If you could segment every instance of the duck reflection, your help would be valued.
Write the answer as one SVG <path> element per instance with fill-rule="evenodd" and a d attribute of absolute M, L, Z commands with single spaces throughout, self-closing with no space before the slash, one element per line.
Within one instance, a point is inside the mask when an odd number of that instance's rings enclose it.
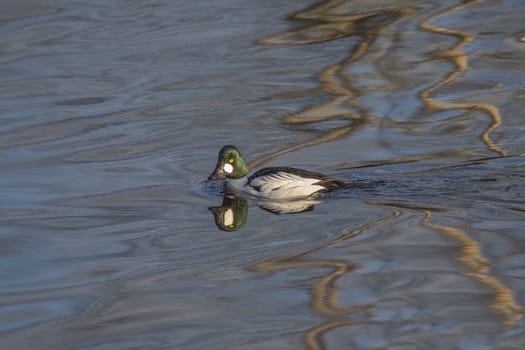
<path fill-rule="evenodd" d="M 207 208 L 214 214 L 215 223 L 218 228 L 225 231 L 236 231 L 243 227 L 247 220 L 248 208 L 248 204 L 247 200 L 238 197 L 230 193 L 224 194 L 222 204 L 218 206 Z M 259 201 L 255 202 L 260 208 L 275 214 L 290 214 L 306 212 L 313 210 L 315 205 L 321 203 L 321 200 L 306 199 L 304 200 L 288 201 L 284 202 L 272 201 Z"/>
<path fill-rule="evenodd" d="M 313 211 L 315 205 L 321 203 L 321 200 L 306 199 L 304 200 L 300 200 L 283 202 L 269 201 L 263 201 L 256 203 L 259 207 L 267 211 L 271 212 L 275 214 L 289 214 L 300 213 L 309 211 Z"/>
<path fill-rule="evenodd" d="M 246 222 L 248 210 L 248 204 L 246 200 L 237 197 L 231 194 L 224 194 L 221 206 L 211 207 L 207 208 L 214 214 L 215 223 L 218 228 L 225 231 L 234 231 L 240 229 Z"/>

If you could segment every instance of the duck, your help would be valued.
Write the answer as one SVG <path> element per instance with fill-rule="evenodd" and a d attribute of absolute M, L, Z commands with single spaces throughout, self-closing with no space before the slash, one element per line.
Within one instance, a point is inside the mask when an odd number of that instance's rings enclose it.
<path fill-rule="evenodd" d="M 241 196 L 249 196 L 266 200 L 279 201 L 296 200 L 310 198 L 314 198 L 330 191 L 340 188 L 346 188 L 349 184 L 344 182 L 320 173 L 284 166 L 262 168 L 249 176 L 249 169 L 239 150 L 234 145 L 227 145 L 222 147 L 218 154 L 217 164 L 214 171 L 208 178 L 209 181 L 225 178 L 226 188 Z"/>

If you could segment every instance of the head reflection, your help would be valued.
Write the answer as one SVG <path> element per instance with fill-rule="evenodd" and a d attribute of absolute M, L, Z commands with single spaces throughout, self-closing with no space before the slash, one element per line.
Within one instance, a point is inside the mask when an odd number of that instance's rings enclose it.
<path fill-rule="evenodd" d="M 215 223 L 218 228 L 225 231 L 234 231 L 240 229 L 245 224 L 248 210 L 248 205 L 247 201 L 241 198 L 238 198 L 230 194 L 224 194 L 221 206 L 211 207 L 207 208 L 214 214 Z"/>
<path fill-rule="evenodd" d="M 211 207 L 207 208 L 213 213 L 216 226 L 223 231 L 236 231 L 243 227 L 247 220 L 248 208 L 248 203 L 245 199 L 237 197 L 234 194 L 228 193 L 223 196 L 223 200 L 221 206 Z M 307 200 L 285 201 L 256 201 L 255 203 L 258 207 L 274 214 L 291 214 L 312 211 L 315 205 L 321 203 L 321 200 L 305 199 Z"/>

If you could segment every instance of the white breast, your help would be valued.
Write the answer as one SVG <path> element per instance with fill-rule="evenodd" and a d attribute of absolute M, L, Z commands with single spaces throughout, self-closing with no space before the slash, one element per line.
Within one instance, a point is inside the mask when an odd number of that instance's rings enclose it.
<path fill-rule="evenodd" d="M 228 188 L 238 193 L 242 193 L 247 194 L 254 196 L 257 196 L 257 191 L 251 187 L 246 185 L 248 181 L 247 177 L 244 177 L 240 179 L 230 179 L 228 178 L 226 182 L 228 187 Z"/>

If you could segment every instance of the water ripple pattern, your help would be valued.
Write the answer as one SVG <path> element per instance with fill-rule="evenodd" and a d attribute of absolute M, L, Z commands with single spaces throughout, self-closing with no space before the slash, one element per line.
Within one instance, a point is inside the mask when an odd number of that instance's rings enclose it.
<path fill-rule="evenodd" d="M 360 0 L 242 1 L 21 0 L 3 2 L 0 22 L 0 349 L 70 350 L 171 349 L 521 349 L 525 348 L 525 243 L 522 230 L 525 219 L 525 65 L 525 14 L 519 1 L 364 1 Z M 292 166 L 321 172 L 356 184 L 313 201 L 269 205 L 222 196 L 222 183 L 205 181 L 215 165 L 218 150 L 225 144 L 235 144 L 254 169 L 264 165 Z M 222 202 L 241 206 L 227 214 L 241 218 L 230 230 L 221 230 L 212 211 Z"/>

